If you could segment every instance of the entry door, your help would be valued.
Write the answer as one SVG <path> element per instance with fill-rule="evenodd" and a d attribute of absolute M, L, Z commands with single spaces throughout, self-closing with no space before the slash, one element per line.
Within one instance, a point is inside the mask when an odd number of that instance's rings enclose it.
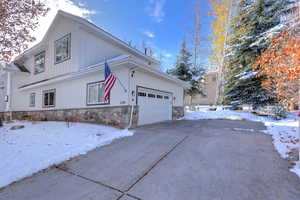
<path fill-rule="evenodd" d="M 137 101 L 139 108 L 139 114 L 138 125 L 142 125 L 171 120 L 172 118 L 172 93 L 160 91 L 159 90 L 140 87 L 138 87 L 137 97 Z"/>

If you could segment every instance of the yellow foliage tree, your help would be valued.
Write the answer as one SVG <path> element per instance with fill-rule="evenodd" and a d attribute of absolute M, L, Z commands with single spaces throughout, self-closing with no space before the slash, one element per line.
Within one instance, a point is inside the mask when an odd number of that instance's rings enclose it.
<path fill-rule="evenodd" d="M 224 67 L 224 57 L 225 47 L 227 40 L 227 35 L 230 24 L 230 22 L 232 10 L 234 0 L 210 0 L 210 5 L 212 9 L 212 11 L 208 14 L 213 17 L 214 17 L 214 19 L 211 25 L 212 32 L 211 39 L 212 52 L 210 60 L 212 65 L 217 66 L 218 72 L 218 78 L 215 103 L 216 104 L 221 101 L 221 97 L 223 81 Z"/>
<path fill-rule="evenodd" d="M 232 8 L 233 0 L 210 0 L 210 5 L 212 9 L 212 11 L 208 14 L 213 17 L 214 17 L 214 19 L 211 25 L 212 33 L 211 39 L 212 41 L 211 46 L 212 44 L 212 53 L 211 60 L 212 64 L 219 66 L 222 62 L 223 64 L 225 46 L 228 28 L 230 23 L 231 10 Z"/>

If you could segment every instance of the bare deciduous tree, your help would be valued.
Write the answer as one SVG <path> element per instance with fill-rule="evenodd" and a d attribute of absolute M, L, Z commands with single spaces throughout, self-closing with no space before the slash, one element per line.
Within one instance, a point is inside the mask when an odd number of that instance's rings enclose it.
<path fill-rule="evenodd" d="M 45 16 L 48 10 L 44 4 L 36 0 L 0 0 L 0 60 L 10 62 L 13 56 L 22 52 L 27 48 L 29 43 L 34 41 L 36 39 L 32 36 L 32 32 L 37 28 L 38 24 L 38 18 L 41 16 Z"/>

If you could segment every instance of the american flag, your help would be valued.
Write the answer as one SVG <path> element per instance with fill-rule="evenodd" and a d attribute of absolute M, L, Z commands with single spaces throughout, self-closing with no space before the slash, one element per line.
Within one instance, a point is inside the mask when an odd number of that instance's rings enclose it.
<path fill-rule="evenodd" d="M 114 85 L 116 81 L 116 77 L 112 74 L 110 69 L 106 61 L 105 64 L 105 84 L 104 99 L 106 102 L 109 98 L 110 92 Z"/>

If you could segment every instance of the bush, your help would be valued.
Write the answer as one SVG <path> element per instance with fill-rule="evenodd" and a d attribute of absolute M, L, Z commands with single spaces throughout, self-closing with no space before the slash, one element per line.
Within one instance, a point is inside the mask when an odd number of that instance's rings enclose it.
<path fill-rule="evenodd" d="M 271 110 L 272 114 L 272 116 L 275 120 L 279 120 L 283 119 L 287 117 L 287 112 L 286 108 L 282 105 L 279 104 L 277 105 L 272 106 Z"/>

